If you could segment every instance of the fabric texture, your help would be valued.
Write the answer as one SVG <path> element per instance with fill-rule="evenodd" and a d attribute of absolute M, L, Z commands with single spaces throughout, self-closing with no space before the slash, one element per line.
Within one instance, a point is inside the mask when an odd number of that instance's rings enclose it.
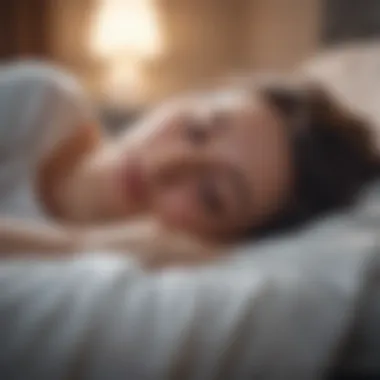
<path fill-rule="evenodd" d="M 254 247 L 244 247 L 228 260 L 200 269 L 175 269 L 151 274 L 144 272 L 133 262 L 104 252 L 66 261 L 3 263 L 0 268 L 0 378 L 5 379 L 199 379 L 318 379 L 332 370 L 346 365 L 347 355 L 354 355 L 349 364 L 358 370 L 380 371 L 376 353 L 380 340 L 377 320 L 379 305 L 379 258 L 378 229 L 380 225 L 380 185 L 368 194 L 364 194 L 362 202 L 344 214 L 319 222 L 294 236 L 289 236 Z M 355 331 L 358 351 L 339 356 Z"/>
<path fill-rule="evenodd" d="M 0 213 L 15 216 L 37 218 L 41 219 L 45 218 L 34 195 L 33 189 L 36 166 L 39 158 L 61 140 L 68 137 L 80 123 L 88 121 L 92 112 L 84 92 L 75 79 L 60 69 L 40 62 L 22 62 L 0 65 Z"/>

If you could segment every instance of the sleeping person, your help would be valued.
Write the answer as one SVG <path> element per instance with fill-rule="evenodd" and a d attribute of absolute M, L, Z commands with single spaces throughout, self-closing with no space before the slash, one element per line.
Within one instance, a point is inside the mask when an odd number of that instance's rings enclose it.
<path fill-rule="evenodd" d="M 84 251 L 103 248 L 128 252 L 146 265 L 160 265 L 202 263 L 218 257 L 233 244 L 251 238 L 258 238 L 302 225 L 321 214 L 349 204 L 363 185 L 379 176 L 379 160 L 371 130 L 366 122 L 342 107 L 327 91 L 315 83 L 287 78 L 258 82 L 247 81 L 205 93 L 183 96 L 159 107 L 128 128 L 123 135 L 113 139 L 104 135 L 84 91 L 73 77 L 57 68 L 37 62 L 4 64 L 0 70 L 0 232 L 0 251 L 5 256 L 77 254 Z"/>

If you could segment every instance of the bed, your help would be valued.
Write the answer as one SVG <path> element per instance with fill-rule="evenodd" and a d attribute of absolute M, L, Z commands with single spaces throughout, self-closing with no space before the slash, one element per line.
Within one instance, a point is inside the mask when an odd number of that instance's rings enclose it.
<path fill-rule="evenodd" d="M 377 322 L 380 316 L 380 183 L 374 183 L 363 191 L 357 202 L 347 209 L 306 226 L 302 230 L 258 243 L 249 243 L 236 248 L 227 259 L 199 268 L 180 268 L 151 273 L 143 271 L 136 262 L 111 252 L 89 252 L 80 258 L 63 260 L 3 262 L 0 267 L 0 379 L 89 379 L 135 380 L 146 379 L 339 379 L 347 376 L 380 375 L 380 331 Z M 358 107 L 356 99 L 373 88 L 360 110 L 376 122 L 377 112 L 376 87 L 380 98 L 380 85 L 376 86 L 375 77 L 380 79 L 376 55 L 378 45 L 350 47 L 320 55 L 300 68 L 304 74 L 324 80 L 336 91 L 354 96 L 345 100 Z"/>

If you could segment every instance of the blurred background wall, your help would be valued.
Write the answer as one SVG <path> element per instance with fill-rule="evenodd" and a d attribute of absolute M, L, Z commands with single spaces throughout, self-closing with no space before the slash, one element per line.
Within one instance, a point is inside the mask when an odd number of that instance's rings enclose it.
<path fill-rule="evenodd" d="M 111 101 L 122 100 L 128 104 L 139 103 L 149 104 L 178 92 L 205 85 L 219 76 L 242 74 L 258 69 L 287 69 L 317 48 L 319 41 L 320 9 L 322 3 L 318 0 L 14 0 L 2 2 L 0 16 L 0 58 L 5 59 L 17 57 L 42 57 L 54 60 L 68 67 L 80 76 L 96 98 Z"/>
<path fill-rule="evenodd" d="M 288 70 L 326 45 L 355 37 L 377 35 L 380 29 L 379 0 L 373 0 L 37 0 L 12 0 L 2 2 L 0 14 L 0 59 L 4 60 L 16 58 L 44 58 L 55 61 L 67 67 L 79 76 L 95 100 L 103 104 L 120 105 L 125 108 L 144 107 L 180 92 L 204 86 L 220 77 L 235 75 L 243 75 L 260 70 Z"/>

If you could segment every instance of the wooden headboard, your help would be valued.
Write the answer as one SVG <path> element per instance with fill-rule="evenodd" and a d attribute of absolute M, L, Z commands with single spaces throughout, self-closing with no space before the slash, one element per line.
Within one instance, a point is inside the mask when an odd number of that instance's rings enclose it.
<path fill-rule="evenodd" d="M 322 43 L 327 46 L 354 41 L 359 41 L 372 39 L 380 37 L 380 0 L 324 0 L 322 23 L 322 31 L 321 35 Z"/>

